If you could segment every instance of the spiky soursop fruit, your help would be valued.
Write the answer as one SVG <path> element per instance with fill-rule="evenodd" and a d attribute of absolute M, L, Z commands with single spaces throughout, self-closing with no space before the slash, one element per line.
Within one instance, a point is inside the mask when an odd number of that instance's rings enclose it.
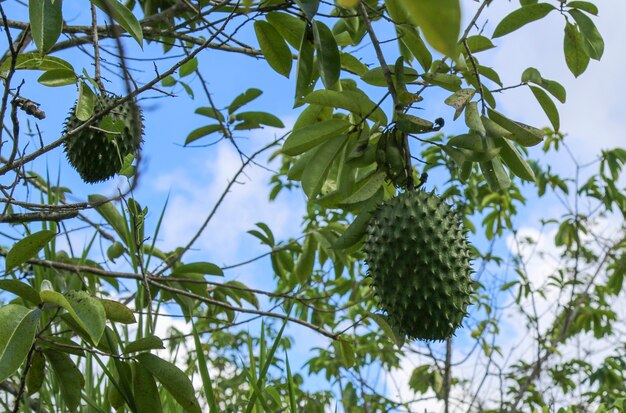
<path fill-rule="evenodd" d="M 142 117 L 139 107 L 133 102 L 128 101 L 117 106 L 92 127 L 84 129 L 64 142 L 64 148 L 69 162 L 78 172 L 85 182 L 94 183 L 109 179 L 121 170 L 125 156 L 129 154 L 135 154 L 139 149 L 143 140 L 143 132 Z M 120 98 L 113 95 L 100 95 L 95 96 L 94 108 L 95 114 L 108 106 L 115 105 Z M 66 120 L 64 134 L 83 124 L 76 116 L 74 106 Z"/>
<path fill-rule="evenodd" d="M 368 269 L 381 306 L 388 314 L 392 327 L 410 339 L 443 340 L 450 337 L 461 324 L 466 312 L 472 290 L 470 246 L 460 219 L 453 209 L 435 194 L 420 190 L 405 192 L 381 205 L 373 214 L 368 224 L 364 247 Z"/>

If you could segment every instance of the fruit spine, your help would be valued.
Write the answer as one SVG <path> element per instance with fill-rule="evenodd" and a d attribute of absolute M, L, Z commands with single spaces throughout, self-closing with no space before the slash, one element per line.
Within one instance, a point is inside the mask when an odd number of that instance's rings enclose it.
<path fill-rule="evenodd" d="M 461 222 L 456 212 L 437 195 L 420 190 L 405 192 L 381 205 L 372 215 L 367 227 L 364 248 L 369 275 L 382 308 L 388 314 L 392 327 L 410 339 L 435 340 L 444 340 L 450 337 L 461 324 L 472 293 L 471 249 Z"/>
<path fill-rule="evenodd" d="M 71 137 L 64 142 L 64 149 L 69 162 L 77 171 L 83 180 L 88 183 L 94 183 L 104 181 L 110 178 L 120 171 L 123 165 L 125 157 L 130 154 L 134 155 L 138 152 L 143 141 L 143 128 L 142 115 L 138 106 L 133 101 L 120 102 L 121 98 L 113 95 L 99 94 L 95 96 L 94 110 L 96 114 L 106 108 L 113 106 L 112 110 L 91 127 L 86 128 Z M 69 132 L 85 123 L 75 116 L 75 105 L 66 119 L 63 135 Z"/>

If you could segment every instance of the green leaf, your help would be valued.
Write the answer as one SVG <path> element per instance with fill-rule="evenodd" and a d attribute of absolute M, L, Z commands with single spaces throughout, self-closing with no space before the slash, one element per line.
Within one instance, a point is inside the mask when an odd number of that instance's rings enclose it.
<path fill-rule="evenodd" d="M 396 26 L 400 40 L 416 58 L 423 69 L 428 70 L 432 64 L 432 55 L 419 34 L 416 29 L 410 26 Z"/>
<path fill-rule="evenodd" d="M 387 87 L 387 84 L 383 69 L 382 67 L 377 67 L 370 70 L 361 76 L 362 80 L 367 83 L 376 86 Z M 415 69 L 405 66 L 404 68 L 405 82 L 411 82 L 418 78 L 418 74 Z M 389 69 L 390 73 L 395 77 L 395 66 L 390 66 Z"/>
<path fill-rule="evenodd" d="M 189 60 L 179 67 L 179 75 L 180 77 L 184 77 L 189 75 L 196 71 L 198 67 L 198 61 L 195 57 Z"/>
<path fill-rule="evenodd" d="M 351 54 L 350 53 L 340 52 L 341 66 L 342 68 L 359 76 L 363 76 L 368 70 L 367 66 L 360 60 Z"/>
<path fill-rule="evenodd" d="M 94 93 L 90 87 L 82 80 L 79 84 L 79 94 L 75 110 L 75 114 L 78 119 L 82 121 L 86 121 L 91 117 L 94 112 L 94 105 L 95 97 Z"/>
<path fill-rule="evenodd" d="M 193 262 L 195 263 L 184 264 L 176 267 L 174 272 L 178 274 L 192 273 L 196 273 L 210 275 L 223 276 L 224 274 L 221 268 L 215 264 L 208 262 Z"/>
<path fill-rule="evenodd" d="M 322 81 L 327 89 L 331 89 L 338 82 L 341 69 L 341 60 L 340 55 L 336 41 L 330 29 L 323 23 L 315 21 L 312 26 L 314 44 L 317 54 L 317 58 L 319 71 Z"/>
<path fill-rule="evenodd" d="M 465 89 L 461 89 L 457 91 L 452 95 L 445 99 L 444 103 L 448 105 L 453 107 L 455 110 L 454 118 L 455 120 L 459 117 L 466 105 L 472 98 L 475 94 L 477 90 L 470 88 Z"/>
<path fill-rule="evenodd" d="M 480 162 L 479 164 L 485 178 L 490 189 L 495 192 L 509 187 L 511 183 L 509 176 L 502 164 L 498 159 L 492 159 L 486 162 Z"/>
<path fill-rule="evenodd" d="M 293 131 L 284 142 L 282 152 L 292 156 L 298 155 L 318 145 L 331 137 L 341 135 L 347 131 L 351 123 L 341 119 L 331 119 L 300 128 Z"/>
<path fill-rule="evenodd" d="M 235 115 L 235 119 L 239 121 L 243 121 L 261 125 L 265 125 L 277 128 L 284 128 L 283 122 L 277 117 L 271 114 L 266 112 L 261 112 L 251 111 L 249 112 L 242 112 Z"/>
<path fill-rule="evenodd" d="M 417 117 L 417 116 L 400 113 L 397 116 L 396 125 L 399 130 L 408 133 L 420 133 L 427 132 L 433 130 L 434 126 L 433 122 Z"/>
<path fill-rule="evenodd" d="M 305 239 L 302 248 L 302 252 L 298 258 L 295 268 L 294 272 L 298 281 L 303 284 L 307 279 L 308 280 L 313 270 L 315 259 L 315 254 L 317 249 L 317 245 L 314 237 L 310 233 Z"/>
<path fill-rule="evenodd" d="M 42 302 L 37 291 L 29 285 L 23 282 L 16 280 L 11 280 L 5 279 L 0 281 L 0 289 L 7 291 L 33 304 L 38 305 Z"/>
<path fill-rule="evenodd" d="M 210 407 L 209 413 L 218 413 L 219 411 L 213 390 L 213 386 L 207 366 L 208 365 L 200 338 L 200 336 L 197 331 L 195 324 L 192 318 L 192 330 L 198 364 L 198 368 L 201 377 L 206 398 Z"/>
<path fill-rule="evenodd" d="M 193 142 L 210 134 L 223 130 L 222 125 L 218 124 L 211 124 L 196 129 L 189 133 L 185 141 L 185 146 Z"/>
<path fill-rule="evenodd" d="M 480 135 L 484 137 L 486 134 L 486 130 L 481 119 L 480 114 L 478 110 L 478 102 L 471 102 L 466 106 L 465 113 L 465 123 L 471 130 L 475 131 Z"/>
<path fill-rule="evenodd" d="M 586 69 L 589 63 L 590 58 L 587 53 L 583 37 L 577 27 L 567 21 L 565 28 L 564 37 L 564 51 L 566 64 L 574 76 L 577 77 L 581 75 Z"/>
<path fill-rule="evenodd" d="M 512 12 L 503 18 L 501 22 L 497 26 L 492 37 L 495 38 L 503 36 L 520 28 L 527 24 L 545 17 L 547 14 L 556 9 L 553 5 L 546 3 L 539 3 L 522 7 Z"/>
<path fill-rule="evenodd" d="M 44 349 L 43 351 L 57 378 L 57 380 L 64 401 L 69 410 L 73 412 L 76 411 L 80 404 L 82 389 L 85 383 L 83 376 L 75 364 L 67 354 L 51 349 Z"/>
<path fill-rule="evenodd" d="M 12 375 L 20 366 L 25 360 L 32 345 L 39 323 L 41 312 L 40 308 L 31 309 L 18 305 L 12 304 L 0 307 L 0 382 L 4 381 Z"/>
<path fill-rule="evenodd" d="M 514 121 L 507 118 L 501 114 L 493 110 L 488 108 L 489 118 L 502 127 L 513 134 L 507 137 L 524 146 L 533 146 L 539 144 L 543 139 L 543 134 L 541 130 L 532 127 L 519 122 Z"/>
<path fill-rule="evenodd" d="M 491 49 L 495 47 L 492 41 L 488 38 L 484 36 L 480 35 L 475 35 L 469 36 L 466 40 L 468 47 L 472 53 L 472 54 Z"/>
<path fill-rule="evenodd" d="M 448 56 L 454 57 L 458 54 L 457 43 L 460 34 L 461 22 L 461 9 L 459 0 L 399 0 L 399 2 L 406 11 L 410 20 L 415 24 L 419 26 L 422 31 L 427 42 L 436 50 Z"/>
<path fill-rule="evenodd" d="M 270 12 L 265 15 L 267 20 L 282 36 L 294 49 L 299 49 L 301 43 L 301 39 L 305 30 L 306 24 L 303 20 L 299 18 L 286 13 L 278 12 Z"/>
<path fill-rule="evenodd" d="M 45 71 L 59 69 L 64 69 L 74 71 L 73 66 L 68 62 L 60 58 L 52 56 L 43 56 L 36 52 L 19 54 L 16 61 L 15 70 L 40 70 Z M 6 59 L 0 68 L 0 73 L 4 73 L 10 69 L 11 65 L 11 59 Z"/>
<path fill-rule="evenodd" d="M 494 139 L 497 146 L 501 149 L 500 154 L 501 159 L 507 166 L 511 172 L 522 179 L 532 182 L 535 182 L 535 174 L 526 161 L 513 144 L 509 142 L 505 137 L 500 139 Z"/>
<path fill-rule="evenodd" d="M 32 356 L 29 369 L 26 378 L 27 395 L 31 395 L 39 391 L 42 385 L 45 378 L 45 366 L 46 368 L 45 358 L 42 352 L 38 351 L 34 351 Z"/>
<path fill-rule="evenodd" d="M 576 8 L 580 10 L 582 10 L 593 15 L 598 15 L 598 9 L 596 5 L 590 2 L 586 1 L 568 1 L 566 4 L 567 7 Z"/>
<path fill-rule="evenodd" d="M 566 99 L 566 90 L 562 85 L 555 81 L 543 78 L 537 69 L 530 67 L 523 72 L 521 80 L 523 82 L 531 82 L 536 84 L 544 89 L 558 99 L 561 103 L 565 103 Z"/>
<path fill-rule="evenodd" d="M 6 272 L 22 264 L 28 260 L 36 256 L 51 240 L 55 238 L 56 234 L 55 232 L 47 230 L 44 230 L 31 234 L 14 244 L 7 254 L 6 259 Z"/>
<path fill-rule="evenodd" d="M 386 177 L 386 175 L 383 171 L 379 171 L 365 177 L 356 183 L 355 189 L 351 195 L 341 201 L 341 205 L 347 205 L 354 204 L 365 201 L 374 196 L 383 185 Z"/>
<path fill-rule="evenodd" d="M 142 353 L 135 356 L 141 365 L 161 383 L 185 411 L 193 413 L 202 413 L 195 395 L 195 391 L 191 382 L 187 375 L 176 366 L 154 355 L 147 353 Z"/>
<path fill-rule="evenodd" d="M 387 124 L 387 118 L 384 112 L 372 101 L 368 98 L 366 94 L 360 91 L 348 90 L 339 91 L 323 89 L 312 92 L 302 100 L 307 103 L 343 109 L 347 110 L 361 117 L 367 117 L 381 124 Z"/>
<path fill-rule="evenodd" d="M 573 9 L 568 11 L 570 15 L 574 18 L 584 39 L 584 43 L 586 47 L 586 52 L 591 59 L 600 60 L 604 52 L 604 40 L 593 22 L 587 15 L 575 9 Z"/>
<path fill-rule="evenodd" d="M 560 127 L 560 122 L 558 110 L 556 106 L 548 94 L 541 89 L 533 86 L 529 86 L 533 94 L 541 106 L 548 118 L 551 123 L 554 130 L 558 131 Z"/>
<path fill-rule="evenodd" d="M 108 224 L 112 226 L 115 231 L 120 237 L 124 243 L 126 243 L 127 235 L 127 228 L 124 219 L 110 201 L 108 201 L 108 198 L 98 194 L 93 194 L 88 196 L 88 201 L 92 204 L 100 204 L 94 209 L 105 219 Z M 105 201 L 108 202 L 101 203 Z"/>
<path fill-rule="evenodd" d="M 343 364 L 346 368 L 350 368 L 354 365 L 356 361 L 355 352 L 353 344 L 345 340 L 339 340 L 340 355 L 343 362 Z"/>
<path fill-rule="evenodd" d="M 370 313 L 369 317 L 373 319 L 380 328 L 383 335 L 394 342 L 398 348 L 402 347 L 404 343 L 404 336 L 397 335 L 388 322 L 388 317 L 378 314 Z"/>
<path fill-rule="evenodd" d="M 255 33 L 262 52 L 269 65 L 278 73 L 288 78 L 292 67 L 292 57 L 291 52 L 284 39 L 276 29 L 271 24 L 264 21 L 259 20 L 254 23 Z"/>
<path fill-rule="evenodd" d="M 124 324 L 133 324 L 137 322 L 134 315 L 133 311 L 129 308 L 123 304 L 119 302 L 107 299 L 99 299 L 99 300 L 103 307 L 106 315 L 106 318 L 112 321 L 117 322 Z"/>
<path fill-rule="evenodd" d="M 228 113 L 229 115 L 233 113 L 241 107 L 255 99 L 259 97 L 263 93 L 261 90 L 254 88 L 249 88 L 243 93 L 237 96 L 231 103 L 228 107 Z"/>
<path fill-rule="evenodd" d="M 162 340 L 157 336 L 151 335 L 136 340 L 129 343 L 125 346 L 123 352 L 124 354 L 136 352 L 142 352 L 155 349 L 163 349 L 165 348 Z"/>
<path fill-rule="evenodd" d="M 156 382 L 152 374 L 144 367 L 139 363 L 133 363 L 133 374 L 132 378 L 133 382 L 133 391 L 134 399 L 138 413 L 162 413 L 162 406 Z"/>
<path fill-rule="evenodd" d="M 312 27 L 307 25 L 302 37 L 299 49 L 299 53 L 297 65 L 297 73 L 295 99 L 295 107 L 300 106 L 302 98 L 308 94 L 313 90 L 316 79 L 314 76 L 314 48 Z"/>
<path fill-rule="evenodd" d="M 143 46 L 143 32 L 140 24 L 132 12 L 123 4 L 115 0 L 91 0 L 91 2 L 112 18 L 114 20 L 118 23 L 133 37 L 142 48 Z"/>
<path fill-rule="evenodd" d="M 29 0 L 28 10 L 29 12 L 29 19 L 31 34 L 36 46 L 40 53 L 45 54 L 53 47 L 61 33 L 63 24 L 62 7 L 62 0 Z"/>
<path fill-rule="evenodd" d="M 342 135 L 328 140 L 323 143 L 316 149 L 315 154 L 305 167 L 302 174 L 302 189 L 309 198 L 314 198 L 321 190 L 333 163 L 334 159 L 340 154 L 343 147 L 346 143 L 348 139 L 348 135 Z"/>
<path fill-rule="evenodd" d="M 295 0 L 295 1 L 304 13 L 308 20 L 312 20 L 317 12 L 319 7 L 320 0 Z"/>
<path fill-rule="evenodd" d="M 200 107 L 196 109 L 194 113 L 209 117 L 217 120 L 222 122 L 224 121 L 224 117 L 221 112 L 218 111 L 211 107 Z"/>
<path fill-rule="evenodd" d="M 333 248 L 338 249 L 345 249 L 357 244 L 358 242 L 362 240 L 366 232 L 367 227 L 371 217 L 371 213 L 365 212 L 358 215 L 350 225 L 346 229 L 339 238 L 337 238 L 333 244 Z"/>
<path fill-rule="evenodd" d="M 106 316 L 105 310 L 103 305 L 98 299 L 91 296 L 88 292 L 82 291 L 70 290 L 64 295 L 58 292 L 51 290 L 42 290 L 40 293 L 41 300 L 46 303 L 50 303 L 55 304 L 65 309 L 71 317 L 89 336 L 94 344 L 98 344 L 104 332 Z"/>

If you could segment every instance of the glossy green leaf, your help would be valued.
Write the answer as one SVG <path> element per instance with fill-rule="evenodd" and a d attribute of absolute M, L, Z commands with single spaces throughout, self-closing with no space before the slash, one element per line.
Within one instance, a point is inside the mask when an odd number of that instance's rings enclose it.
<path fill-rule="evenodd" d="M 350 53 L 340 52 L 341 66 L 343 69 L 353 73 L 358 76 L 362 76 L 368 71 L 368 67 L 360 60 Z"/>
<path fill-rule="evenodd" d="M 488 109 L 489 118 L 503 128 L 509 131 L 513 135 L 507 136 L 509 138 L 524 146 L 533 146 L 539 144 L 543 139 L 543 132 L 540 130 L 516 121 L 511 120 L 499 113 L 491 109 Z"/>
<path fill-rule="evenodd" d="M 299 49 L 299 53 L 297 65 L 297 73 L 295 99 L 295 103 L 294 107 L 299 107 L 302 103 L 302 98 L 307 95 L 313 90 L 316 80 L 314 77 L 314 53 L 313 34 L 311 26 L 307 26 L 303 33 Z"/>
<path fill-rule="evenodd" d="M 350 126 L 350 123 L 341 119 L 332 119 L 300 128 L 292 132 L 285 141 L 282 149 L 283 153 L 293 156 L 300 154 L 316 146 L 326 140 L 334 136 L 339 136 L 346 132 Z"/>
<path fill-rule="evenodd" d="M 132 310 L 125 305 L 119 302 L 113 300 L 105 299 L 99 299 L 104 309 L 107 319 L 112 321 L 117 322 L 124 324 L 132 324 L 136 323 L 136 319 Z"/>
<path fill-rule="evenodd" d="M 572 74 L 576 77 L 580 76 L 586 69 L 589 63 L 590 59 L 586 51 L 584 40 L 582 35 L 576 26 L 568 22 L 565 27 L 564 38 L 564 51 L 566 63 Z"/>
<path fill-rule="evenodd" d="M 40 308 L 30 309 L 20 305 L 10 304 L 0 307 L 0 382 L 6 380 L 19 368 L 26 358 L 31 347 L 35 336 L 41 315 Z"/>
<path fill-rule="evenodd" d="M 141 25 L 133 13 L 123 4 L 115 0 L 92 0 L 90 1 L 108 15 L 127 31 L 137 42 L 142 47 L 143 45 L 143 33 Z"/>
<path fill-rule="evenodd" d="M 466 40 L 468 47 L 472 53 L 476 53 L 494 48 L 495 46 L 491 40 L 487 37 L 480 35 L 474 35 L 472 36 L 468 36 Z"/>
<path fill-rule="evenodd" d="M 532 169 L 514 145 L 505 138 L 500 139 L 494 139 L 496 145 L 501 149 L 500 156 L 502 160 L 507 166 L 511 172 L 520 178 L 531 182 L 535 182 L 535 175 Z"/>
<path fill-rule="evenodd" d="M 191 382 L 186 374 L 173 364 L 149 353 L 142 353 L 135 356 L 141 365 L 161 383 L 186 412 L 195 413 L 202 413 L 195 395 L 195 391 Z"/>
<path fill-rule="evenodd" d="M 397 28 L 399 39 L 409 50 L 417 60 L 424 70 L 428 70 L 432 64 L 432 55 L 428 48 L 415 28 L 410 26 L 397 26 Z"/>
<path fill-rule="evenodd" d="M 189 75 L 196 71 L 198 67 L 198 61 L 195 57 L 189 60 L 179 67 L 179 75 L 180 77 L 184 77 Z"/>
<path fill-rule="evenodd" d="M 347 90 L 339 91 L 324 89 L 326 90 L 317 90 L 306 96 L 303 100 L 306 103 L 343 109 L 347 110 L 361 117 L 367 117 L 374 121 L 378 122 L 382 124 L 387 124 L 387 118 L 384 112 L 374 102 L 369 99 L 365 93 L 358 91 Z"/>
<path fill-rule="evenodd" d="M 93 297 L 86 291 L 82 291 L 70 290 L 64 295 L 58 292 L 50 290 L 42 290 L 40 293 L 41 300 L 46 303 L 50 303 L 55 304 L 65 309 L 71 317 L 89 336 L 94 344 L 98 344 L 104 332 L 106 316 L 105 310 L 103 305 L 97 298 Z"/>
<path fill-rule="evenodd" d="M 126 243 L 127 235 L 127 228 L 124 219 L 111 202 L 104 202 L 109 199 L 99 194 L 93 194 L 88 196 L 88 201 L 92 204 L 100 204 L 95 207 L 96 211 L 105 219 L 108 224 L 112 226 L 115 231 L 120 237 L 124 243 Z"/>
<path fill-rule="evenodd" d="M 0 289 L 7 291 L 35 305 L 38 305 L 42 302 L 37 291 L 29 285 L 21 281 L 8 279 L 0 280 Z"/>
<path fill-rule="evenodd" d="M 197 140 L 216 132 L 224 130 L 221 124 L 210 124 L 196 129 L 189 133 L 185 140 L 185 145 L 195 142 Z"/>
<path fill-rule="evenodd" d="M 406 11 L 410 20 L 415 24 L 419 26 L 422 31 L 427 42 L 436 50 L 445 55 L 454 57 L 458 54 L 457 43 L 461 27 L 461 9 L 459 0 L 397 0 Z"/>
<path fill-rule="evenodd" d="M 56 237 L 56 233 L 48 230 L 43 230 L 29 235 L 14 244 L 8 252 L 6 258 L 6 272 L 22 264 L 28 260 L 36 256 L 39 252 L 42 249 L 52 240 Z"/>
<path fill-rule="evenodd" d="M 294 272 L 299 282 L 303 283 L 309 278 L 312 273 L 314 265 L 315 259 L 315 255 L 317 248 L 317 244 L 314 237 L 310 235 L 305 238 L 302 248 L 302 252 L 298 258 L 295 268 Z"/>
<path fill-rule="evenodd" d="M 565 103 L 566 99 L 566 91 L 564 87 L 559 83 L 555 81 L 543 78 L 537 69 L 530 67 L 523 72 L 521 79 L 522 82 L 531 82 L 536 84 L 544 89 L 558 99 L 561 103 Z"/>
<path fill-rule="evenodd" d="M 317 13 L 319 8 L 320 0 L 295 0 L 295 1 L 304 13 L 308 20 L 312 20 Z"/>
<path fill-rule="evenodd" d="M 221 122 L 225 121 L 224 120 L 224 117 L 221 112 L 211 107 L 198 107 L 194 112 L 194 113 L 209 117 L 217 120 Z"/>
<path fill-rule="evenodd" d="M 221 268 L 215 264 L 208 262 L 193 262 L 195 263 L 184 264 L 176 267 L 174 271 L 178 274 L 191 273 L 197 273 L 201 274 L 223 276 L 224 274 Z"/>
<path fill-rule="evenodd" d="M 137 409 L 137 413 L 162 413 L 162 406 L 156 382 L 152 374 L 140 363 L 134 363 L 133 368 L 133 373 L 132 377 L 133 383 L 133 392 L 135 404 Z"/>
<path fill-rule="evenodd" d="M 284 39 L 276 29 L 271 24 L 261 20 L 257 20 L 254 24 L 255 33 L 262 52 L 269 65 L 278 73 L 288 78 L 292 67 L 292 57 L 291 52 Z"/>
<path fill-rule="evenodd" d="M 334 36 L 331 30 L 322 22 L 314 21 L 312 27 L 314 45 L 317 55 L 318 68 L 322 81 L 327 89 L 332 89 L 339 79 L 341 68 L 341 59 L 338 47 Z"/>
<path fill-rule="evenodd" d="M 29 14 L 29 19 L 31 34 L 36 46 L 40 53 L 45 54 L 53 47 L 61 33 L 63 25 L 62 6 L 62 0 L 29 0 L 28 8 Z"/>
<path fill-rule="evenodd" d="M 127 344 L 124 348 L 123 353 L 127 354 L 135 352 L 141 352 L 158 349 L 163 349 L 164 347 L 163 341 L 157 336 L 151 335 L 138 339 Z"/>
<path fill-rule="evenodd" d="M 266 125 L 271 127 L 280 128 L 285 128 L 283 123 L 278 117 L 266 112 L 250 111 L 248 112 L 242 112 L 238 113 L 234 116 L 235 120 L 248 122 L 253 123 L 260 125 Z"/>
<path fill-rule="evenodd" d="M 94 111 L 94 107 L 95 97 L 94 93 L 90 87 L 82 80 L 79 84 L 79 93 L 78 98 L 75 109 L 75 114 L 78 119 L 82 121 L 86 121 L 93 115 Z"/>
<path fill-rule="evenodd" d="M 254 88 L 249 88 L 243 93 L 237 96 L 231 103 L 228 107 L 228 113 L 229 115 L 235 112 L 241 107 L 259 97 L 263 93 L 261 90 Z"/>
<path fill-rule="evenodd" d="M 495 192 L 500 190 L 507 189 L 511 183 L 510 178 L 499 159 L 493 159 L 486 162 L 480 162 L 480 167 L 484 177 L 491 190 Z"/>
<path fill-rule="evenodd" d="M 83 376 L 76 365 L 68 355 L 62 352 L 50 349 L 43 349 L 45 356 L 55 374 L 64 401 L 68 409 L 72 412 L 76 412 L 80 404 L 82 389 L 85 383 Z"/>
<path fill-rule="evenodd" d="M 470 102 L 465 109 L 465 122 L 468 127 L 482 136 L 486 136 L 486 130 L 483 124 L 478 108 L 478 102 Z"/>
<path fill-rule="evenodd" d="M 422 133 L 427 132 L 433 130 L 434 126 L 435 126 L 433 122 L 418 117 L 416 116 L 401 113 L 397 115 L 396 125 L 399 130 L 408 133 Z"/>
<path fill-rule="evenodd" d="M 544 111 L 552 125 L 552 126 L 555 131 L 558 131 L 560 127 L 560 120 L 558 110 L 556 106 L 552 100 L 545 91 L 537 87 L 531 86 L 530 85 L 530 89 Z"/>
<path fill-rule="evenodd" d="M 377 67 L 370 70 L 361 76 L 362 80 L 367 83 L 376 86 L 387 87 L 387 83 L 384 72 L 382 67 Z M 405 80 L 407 83 L 413 81 L 418 78 L 418 74 L 415 69 L 405 66 L 404 69 Z M 390 73 L 395 77 L 395 67 L 391 66 L 389 68 Z"/>
<path fill-rule="evenodd" d="M 302 174 L 302 189 L 309 198 L 313 198 L 320 192 L 335 159 L 340 154 L 343 147 L 346 143 L 348 139 L 347 135 L 341 135 L 328 140 L 321 144 L 310 161 L 305 167 Z"/>
<path fill-rule="evenodd" d="M 300 47 L 302 37 L 305 30 L 306 24 L 302 19 L 286 13 L 280 12 L 270 12 L 265 15 L 267 20 L 281 35 L 294 49 L 299 49 Z"/>
<path fill-rule="evenodd" d="M 26 382 L 27 394 L 31 395 L 39 391 L 44 381 L 45 377 L 45 369 L 46 365 L 45 358 L 42 352 L 38 351 L 34 351 L 30 363 L 30 367 L 27 374 L 26 378 Z"/>
<path fill-rule="evenodd" d="M 386 173 L 379 171 L 365 177 L 356 183 L 354 192 L 348 197 L 341 201 L 341 205 L 347 205 L 354 204 L 365 201 L 373 197 L 383 185 L 386 177 Z"/>
<path fill-rule="evenodd" d="M 337 238 L 333 244 L 333 248 L 338 249 L 346 249 L 356 244 L 363 239 L 366 233 L 366 230 L 371 217 L 371 213 L 365 212 L 358 215 L 350 225 L 344 231 L 339 238 Z"/>
<path fill-rule="evenodd" d="M 600 60 L 604 52 L 604 40 L 592 20 L 585 14 L 575 9 L 573 9 L 568 11 L 570 15 L 574 18 L 583 37 L 587 54 L 591 59 Z"/>
<path fill-rule="evenodd" d="M 495 38 L 503 36 L 520 28 L 527 24 L 545 17 L 547 14 L 556 9 L 554 6 L 548 3 L 540 3 L 522 7 L 512 12 L 503 18 L 497 26 L 492 37 Z"/>
<path fill-rule="evenodd" d="M 65 69 L 74 72 L 74 68 L 70 63 L 60 58 L 53 56 L 43 56 L 36 52 L 19 54 L 16 60 L 15 70 L 39 70 L 46 71 L 58 69 Z M 4 73 L 11 68 L 11 59 L 6 59 L 0 67 L 0 73 Z"/>
<path fill-rule="evenodd" d="M 593 15 L 598 15 L 598 9 L 596 5 L 590 2 L 586 1 L 568 1 L 566 4 L 567 7 L 575 8 L 586 12 Z"/>
<path fill-rule="evenodd" d="M 64 69 L 55 69 L 44 72 L 38 79 L 38 82 L 43 85 L 51 87 L 66 86 L 66 85 L 75 84 L 77 80 L 77 76 L 72 70 Z"/>

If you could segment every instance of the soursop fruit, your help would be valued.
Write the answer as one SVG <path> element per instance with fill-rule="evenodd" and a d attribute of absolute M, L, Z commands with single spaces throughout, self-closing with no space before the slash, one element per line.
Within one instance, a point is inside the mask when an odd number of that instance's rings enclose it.
<path fill-rule="evenodd" d="M 387 314 L 392 327 L 398 332 L 410 339 L 433 340 L 444 340 L 450 337 L 462 323 L 472 292 L 471 248 L 461 221 L 454 209 L 435 194 L 421 190 L 405 192 L 381 205 L 372 215 L 367 227 L 364 248 L 368 270 L 381 307 Z"/>
<path fill-rule="evenodd" d="M 92 183 L 104 181 L 112 177 L 122 169 L 124 159 L 129 153 L 134 155 L 138 152 L 143 141 L 143 128 L 142 115 L 138 106 L 133 101 L 127 101 L 117 106 L 110 112 L 91 127 L 84 129 L 64 142 L 64 149 L 70 164 L 74 167 L 85 182 Z M 97 113 L 105 108 L 116 104 L 121 98 L 113 95 L 99 94 L 95 96 L 94 107 L 94 113 Z M 84 123 L 76 117 L 74 105 L 65 123 L 64 134 L 78 127 Z"/>

